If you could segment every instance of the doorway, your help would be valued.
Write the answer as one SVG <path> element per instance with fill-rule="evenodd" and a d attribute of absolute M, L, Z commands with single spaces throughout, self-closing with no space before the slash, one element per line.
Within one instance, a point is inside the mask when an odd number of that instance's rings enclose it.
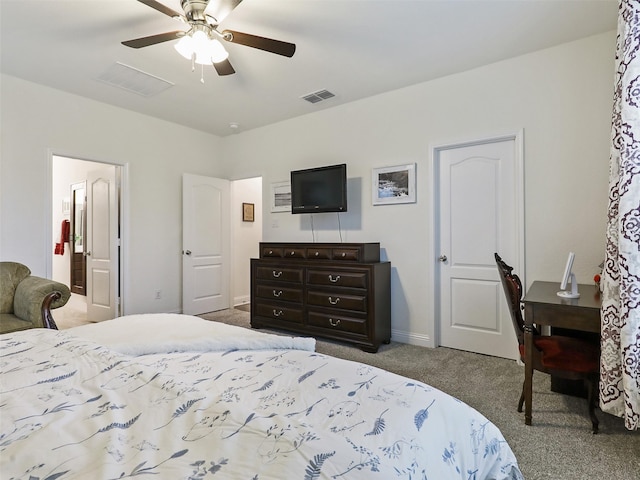
<path fill-rule="evenodd" d="M 484 354 L 513 359 L 518 358 L 516 338 L 493 256 L 494 251 L 509 259 L 523 278 L 524 238 L 524 187 L 522 145 L 522 132 L 514 134 L 440 146 L 433 148 L 434 225 L 435 265 L 434 269 L 436 336 L 438 345 Z"/>
<path fill-rule="evenodd" d="M 56 155 L 51 156 L 51 212 L 52 238 L 57 247 L 51 250 L 51 278 L 70 287 L 72 298 L 65 306 L 55 311 L 56 322 L 63 328 L 117 317 L 122 313 L 121 291 L 122 265 L 119 241 L 121 232 L 122 166 Z M 100 277 L 87 275 L 88 271 L 96 261 L 100 262 Z M 106 256 L 110 270 L 103 268 Z M 92 251 L 100 255 L 91 258 Z M 104 274 L 106 270 L 109 274 L 108 282 Z M 105 203 L 104 198 L 110 199 Z"/>
<path fill-rule="evenodd" d="M 231 273 L 232 297 L 232 305 L 237 308 L 242 306 L 247 312 L 250 300 L 250 258 L 259 258 L 259 244 L 262 240 L 263 224 L 263 177 L 244 178 L 231 181 L 231 222 L 233 234 L 233 240 L 231 244 L 232 266 Z M 254 211 L 253 219 L 245 218 L 243 207 L 247 204 L 251 205 Z"/>

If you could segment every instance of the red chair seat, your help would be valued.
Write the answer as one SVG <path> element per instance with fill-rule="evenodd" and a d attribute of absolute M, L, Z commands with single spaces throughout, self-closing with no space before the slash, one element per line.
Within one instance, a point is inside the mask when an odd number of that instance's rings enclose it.
<path fill-rule="evenodd" d="M 550 336 L 538 336 L 534 337 L 534 345 L 541 353 L 541 361 L 543 366 L 550 370 L 562 370 L 583 373 L 597 372 L 599 368 L 599 349 L 598 345 L 580 339 L 554 335 Z M 525 349 L 524 345 L 519 345 L 520 354 L 524 359 Z"/>

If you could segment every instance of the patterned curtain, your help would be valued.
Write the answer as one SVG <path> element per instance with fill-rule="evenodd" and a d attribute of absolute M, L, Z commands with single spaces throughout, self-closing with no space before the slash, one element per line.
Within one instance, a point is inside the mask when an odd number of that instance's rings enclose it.
<path fill-rule="evenodd" d="M 640 429 L 640 2 L 636 0 L 620 0 L 619 8 L 614 101 L 612 121 L 612 141 L 610 161 L 609 200 L 606 253 L 602 278 L 603 289 L 601 349 L 600 405 L 603 411 L 624 418 L 625 426 L 628 430 Z"/>

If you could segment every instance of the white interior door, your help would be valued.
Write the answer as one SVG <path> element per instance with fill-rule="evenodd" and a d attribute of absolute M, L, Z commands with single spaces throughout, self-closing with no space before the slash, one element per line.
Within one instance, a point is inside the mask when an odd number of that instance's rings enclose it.
<path fill-rule="evenodd" d="M 229 308 L 230 260 L 230 181 L 222 179 L 185 174 L 183 180 L 183 313 L 193 315 Z"/>
<path fill-rule="evenodd" d="M 115 318 L 118 314 L 117 304 L 118 294 L 119 261 L 118 254 L 118 195 L 115 166 L 105 166 L 98 170 L 92 171 L 87 174 L 86 250 L 87 318 L 91 321 L 101 321 Z"/>
<path fill-rule="evenodd" d="M 520 164 L 521 158 L 517 151 L 515 137 L 488 142 L 440 149 L 436 151 L 435 158 L 438 180 L 439 231 L 437 273 L 440 289 L 439 302 L 440 320 L 439 325 L 440 345 L 485 354 L 507 358 L 517 358 L 517 342 L 495 263 L 494 252 L 513 262 L 516 269 L 520 263 L 522 184 Z"/>

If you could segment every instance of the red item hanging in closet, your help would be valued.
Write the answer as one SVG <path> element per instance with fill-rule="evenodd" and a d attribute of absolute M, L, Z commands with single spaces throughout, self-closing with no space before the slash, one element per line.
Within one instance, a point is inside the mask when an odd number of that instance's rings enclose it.
<path fill-rule="evenodd" d="M 54 254 L 59 255 L 64 255 L 64 243 L 69 242 L 70 230 L 70 221 L 66 219 L 62 221 L 61 227 L 61 231 L 60 242 L 56 243 L 55 247 Z"/>

